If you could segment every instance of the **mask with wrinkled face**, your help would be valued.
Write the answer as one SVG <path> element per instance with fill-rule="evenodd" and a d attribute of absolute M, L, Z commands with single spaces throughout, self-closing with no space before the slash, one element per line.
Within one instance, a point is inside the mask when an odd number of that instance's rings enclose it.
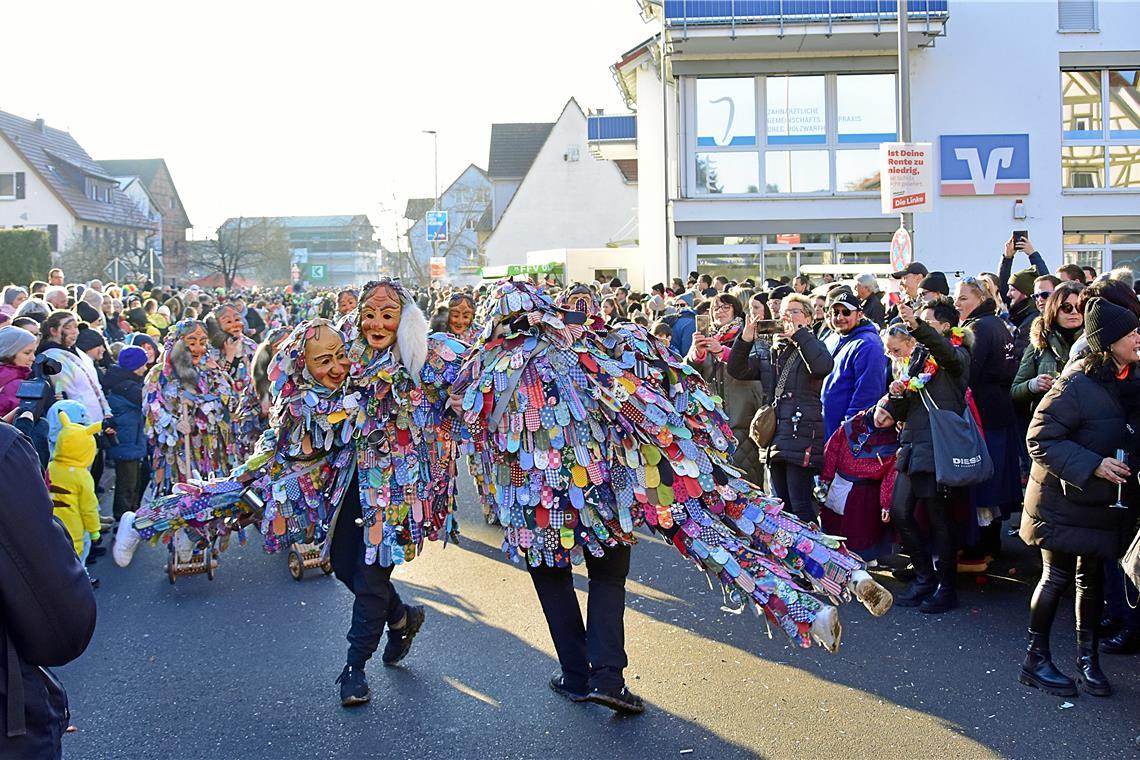
<path fill-rule="evenodd" d="M 470 304 L 465 300 L 460 300 L 449 308 L 448 320 L 450 332 L 455 335 L 461 335 L 469 328 L 473 321 L 474 316 L 474 312 Z"/>
<path fill-rule="evenodd" d="M 218 324 L 222 329 L 226 333 L 233 336 L 239 336 L 243 334 L 244 328 L 240 315 L 234 307 L 226 307 L 221 309 L 216 313 L 216 317 Z"/>
<path fill-rule="evenodd" d="M 206 333 L 202 328 L 199 327 L 184 335 L 181 339 L 195 362 L 201 359 L 207 352 L 209 345 Z"/>
<path fill-rule="evenodd" d="M 348 375 L 350 365 L 341 336 L 327 327 L 322 326 L 317 329 L 314 335 L 306 340 L 304 349 L 305 367 L 315 382 L 331 391 L 335 391 L 342 386 Z"/>
<path fill-rule="evenodd" d="M 400 322 L 402 306 L 397 291 L 385 285 L 381 285 L 369 292 L 360 305 L 360 330 L 369 347 L 378 350 L 387 349 L 395 343 Z"/>

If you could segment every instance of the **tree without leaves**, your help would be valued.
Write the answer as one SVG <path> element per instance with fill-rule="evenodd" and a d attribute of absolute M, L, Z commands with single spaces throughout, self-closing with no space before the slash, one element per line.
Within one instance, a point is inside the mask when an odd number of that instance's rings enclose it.
<path fill-rule="evenodd" d="M 96 229 L 94 234 L 87 236 L 75 234 L 60 253 L 60 265 L 74 280 L 113 279 L 123 282 L 133 281 L 139 274 L 150 278 L 152 264 L 157 276 L 162 261 L 156 254 L 151 261 L 150 237 L 132 230 L 104 231 Z"/>
<path fill-rule="evenodd" d="M 191 246 L 187 256 L 188 269 L 221 275 L 224 288 L 230 289 L 240 273 L 251 273 L 265 285 L 287 282 L 289 267 L 289 244 L 285 228 L 274 219 L 237 217 L 227 220 L 217 231 L 217 238 L 208 246 Z"/>

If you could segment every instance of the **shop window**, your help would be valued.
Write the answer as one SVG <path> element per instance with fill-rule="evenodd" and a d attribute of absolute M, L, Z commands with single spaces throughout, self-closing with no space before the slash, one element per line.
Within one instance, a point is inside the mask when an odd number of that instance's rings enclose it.
<path fill-rule="evenodd" d="M 1076 190 L 1132 190 L 1140 188 L 1140 69 L 1097 69 L 1093 70 L 1062 71 L 1062 184 L 1064 188 Z"/>
<path fill-rule="evenodd" d="M 718 152 L 716 153 L 698 153 L 696 160 L 696 185 L 698 194 L 758 194 L 759 156 L 754 152 Z"/>

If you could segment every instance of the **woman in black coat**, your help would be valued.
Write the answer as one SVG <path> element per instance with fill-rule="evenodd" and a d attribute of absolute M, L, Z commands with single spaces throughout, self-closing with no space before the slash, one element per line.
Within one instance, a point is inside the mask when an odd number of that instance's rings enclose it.
<path fill-rule="evenodd" d="M 962 326 L 974 334 L 969 376 L 969 387 L 982 422 L 988 452 L 993 463 L 994 472 L 990 480 L 974 487 L 975 503 L 982 528 L 980 538 L 964 553 L 961 563 L 966 571 L 983 572 L 992 558 L 1000 553 L 1001 521 L 1010 515 L 1021 501 L 1021 472 L 1018 451 L 1019 435 L 1010 391 L 1018 366 L 1019 357 L 1015 355 L 1013 336 L 1008 326 L 997 314 L 997 304 L 976 278 L 968 277 L 958 283 L 955 300 Z"/>
<path fill-rule="evenodd" d="M 760 458 L 768 464 L 772 489 L 795 515 L 806 521 L 815 521 L 819 515 L 813 498 L 814 478 L 820 472 L 825 442 L 821 393 L 823 379 L 833 370 L 833 359 L 826 347 L 812 332 L 813 310 L 811 300 L 797 293 L 783 299 L 781 320 L 785 329 L 771 351 L 771 368 L 765 366 L 765 359 L 752 353 L 753 342 L 756 338 L 756 320 L 751 319 L 733 345 L 727 364 L 728 374 L 739 380 L 761 380 L 766 383 L 766 396 L 775 402 L 776 430 L 770 445 L 760 451 Z M 781 385 L 782 394 L 777 399 L 775 390 Z"/>
<path fill-rule="evenodd" d="M 1077 694 L 1077 683 L 1090 694 L 1107 697 L 1113 689 L 1098 664 L 1097 627 L 1103 608 L 1103 559 L 1115 559 L 1122 553 L 1136 519 L 1129 510 L 1110 507 L 1118 498 L 1118 488 L 1130 478 L 1130 469 L 1115 457 L 1117 449 L 1131 449 L 1129 418 L 1135 416 L 1138 383 L 1135 361 L 1140 357 L 1140 321 L 1131 311 L 1096 297 L 1086 305 L 1085 322 L 1090 355 L 1069 365 L 1038 407 L 1030 424 L 1027 443 L 1033 461 L 1019 533 L 1026 544 L 1041 547 L 1043 570 L 1030 605 L 1030 644 L 1018 681 L 1062 697 Z M 1049 645 L 1050 629 L 1063 594 L 1075 578 L 1078 651 L 1076 684 L 1052 664 Z"/>
<path fill-rule="evenodd" d="M 907 303 L 899 304 L 899 317 L 918 343 L 908 362 L 906 377 L 892 383 L 887 402 L 876 409 L 875 427 L 888 427 L 897 421 L 907 423 L 899 438 L 900 446 L 896 462 L 897 476 L 892 501 L 891 517 L 915 566 L 916 578 L 908 592 L 895 598 L 901 606 L 919 606 L 922 613 L 937 614 L 956 608 L 957 541 L 952 509 L 956 491 L 936 482 L 934 448 L 926 395 L 935 407 L 961 414 L 966 408 L 965 394 L 971 366 L 970 331 L 957 330 L 958 313 L 949 299 L 940 299 L 924 306 L 920 320 Z M 924 503 L 934 547 L 939 557 L 937 575 L 915 518 L 915 509 L 919 499 Z M 929 358 L 936 363 L 933 374 L 927 375 Z"/>

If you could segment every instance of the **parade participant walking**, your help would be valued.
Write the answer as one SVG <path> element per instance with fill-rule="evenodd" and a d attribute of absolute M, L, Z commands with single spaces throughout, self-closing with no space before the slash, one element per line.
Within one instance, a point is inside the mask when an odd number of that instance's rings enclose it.
<path fill-rule="evenodd" d="M 336 576 L 355 594 L 347 660 L 339 678 L 343 706 L 365 703 L 371 698 L 364 670 L 387 627 L 388 639 L 381 661 L 393 666 L 406 657 L 426 615 L 423 606 L 404 604 L 390 578 L 395 565 L 415 559 L 425 539 L 445 540 L 455 531 L 456 445 L 451 435 L 446 403 L 451 382 L 458 373 L 465 345 L 442 334 L 428 335 L 425 317 L 410 293 L 394 280 L 379 280 L 364 286 L 354 322 L 347 324 L 352 387 L 360 396 L 356 427 L 356 473 L 330 523 L 331 559 Z"/>
<path fill-rule="evenodd" d="M 765 497 L 730 464 L 732 437 L 727 418 L 696 374 L 639 326 L 625 324 L 611 330 L 597 315 L 563 311 L 529 283 L 503 281 L 484 307 L 489 325 L 453 387 L 453 406 L 461 406 L 477 450 L 490 453 L 483 482 L 493 485 L 509 558 L 528 567 L 562 667 L 550 680 L 551 689 L 574 702 L 591 701 L 631 715 L 643 711 L 643 702 L 624 685 L 624 589 L 635 524 L 652 528 L 721 584 L 732 601 L 752 604 L 802 647 L 815 640 L 835 652 L 841 632 L 836 609 L 810 596 L 815 592 L 837 600 L 848 586 L 878 615 L 890 608 L 890 597 L 839 544 L 780 511 L 780 502 Z M 587 621 L 582 622 L 569 567 L 584 562 L 590 579 Z"/>
<path fill-rule="evenodd" d="M 176 483 L 198 478 L 225 477 L 230 470 L 235 456 L 231 415 L 236 395 L 230 378 L 210 355 L 206 327 L 201 321 L 185 319 L 171 327 L 161 359 L 149 373 L 144 390 L 145 429 L 152 454 L 152 475 L 145 500 L 169 494 Z"/>
<path fill-rule="evenodd" d="M 1085 326 L 1090 355 L 1069 365 L 1038 406 L 1029 427 L 1028 444 L 1033 463 L 1020 526 L 1020 536 L 1028 545 L 1041 547 L 1043 570 L 1030 604 L 1029 647 L 1018 678 L 1020 682 L 1059 696 L 1075 696 L 1078 687 L 1095 696 L 1110 696 L 1113 687 L 1099 665 L 1097 628 L 1103 608 L 1103 559 L 1114 560 L 1120 556 L 1135 527 L 1135 510 L 1113 508 L 1121 485 L 1133 477 L 1134 470 L 1116 457 L 1117 450 L 1134 450 L 1132 426 L 1136 420 L 1137 391 L 1136 364 L 1140 350 L 1140 321 L 1131 311 L 1101 298 L 1092 298 L 1085 307 Z M 1075 581 L 1075 608 L 1078 651 L 1076 683 L 1053 665 L 1050 648 L 1050 630 L 1066 590 Z"/>
<path fill-rule="evenodd" d="M 233 467 L 244 462 L 253 451 L 264 427 L 261 400 L 257 393 L 252 365 L 258 346 L 256 342 L 244 334 L 245 327 L 241 311 L 234 304 L 223 304 L 216 309 L 206 322 L 211 329 L 211 357 L 230 378 L 234 391 L 234 405 L 230 410 L 230 418 L 233 429 L 234 453 Z"/>
<path fill-rule="evenodd" d="M 468 293 L 458 292 L 451 295 L 447 308 L 447 332 L 468 345 L 473 344 L 478 337 L 479 327 L 474 323 L 475 311 L 475 301 Z"/>

